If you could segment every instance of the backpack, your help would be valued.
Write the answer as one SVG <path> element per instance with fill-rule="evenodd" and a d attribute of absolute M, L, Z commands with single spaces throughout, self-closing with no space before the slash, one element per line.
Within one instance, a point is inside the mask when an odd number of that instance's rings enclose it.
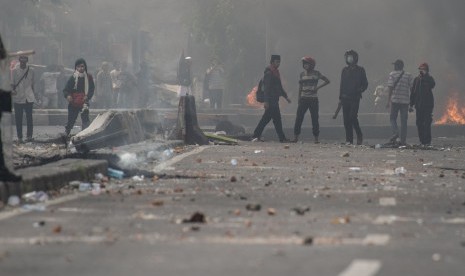
<path fill-rule="evenodd" d="M 265 95 L 264 90 L 263 80 L 261 79 L 259 82 L 256 93 L 256 101 L 260 103 L 264 103 L 265 99 Z"/>

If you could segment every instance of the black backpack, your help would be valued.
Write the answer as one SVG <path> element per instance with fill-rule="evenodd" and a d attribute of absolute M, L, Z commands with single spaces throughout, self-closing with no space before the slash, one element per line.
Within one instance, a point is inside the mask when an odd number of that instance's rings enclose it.
<path fill-rule="evenodd" d="M 265 101 L 265 97 L 263 81 L 262 78 L 259 82 L 257 89 L 256 96 L 256 101 L 260 103 L 263 103 Z"/>

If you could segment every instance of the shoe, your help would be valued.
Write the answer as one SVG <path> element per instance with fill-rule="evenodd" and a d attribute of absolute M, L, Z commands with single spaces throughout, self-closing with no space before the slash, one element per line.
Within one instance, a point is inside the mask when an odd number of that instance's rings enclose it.
<path fill-rule="evenodd" d="M 24 142 L 22 138 L 18 138 L 16 141 L 16 144 L 23 144 Z"/>
<path fill-rule="evenodd" d="M 288 143 L 291 141 L 289 139 L 285 138 L 281 139 L 280 138 L 280 143 Z"/>
<path fill-rule="evenodd" d="M 320 142 L 319 141 L 319 137 L 318 136 L 314 136 L 314 142 L 315 144 L 319 144 Z"/>
<path fill-rule="evenodd" d="M 362 145 L 363 141 L 363 135 L 359 135 L 361 136 L 357 136 L 357 145 Z"/>
<path fill-rule="evenodd" d="M 251 142 L 264 142 L 264 140 L 260 138 L 254 137 L 256 138 L 252 138 Z"/>
<path fill-rule="evenodd" d="M 22 181 L 22 177 L 14 174 L 7 169 L 5 168 L 2 170 L 0 170 L 0 181 L 11 182 L 18 182 Z"/>
<path fill-rule="evenodd" d="M 351 142 L 345 142 L 344 145 L 349 146 L 354 144 Z"/>
<path fill-rule="evenodd" d="M 26 142 L 33 142 L 34 140 L 35 139 L 31 137 L 27 137 L 25 141 Z"/>
<path fill-rule="evenodd" d="M 398 134 L 394 134 L 389 140 L 390 142 L 394 144 L 395 142 L 396 144 L 396 142 L 399 137 L 399 135 Z"/>
<path fill-rule="evenodd" d="M 298 141 L 299 135 L 295 135 L 293 140 L 290 142 L 297 143 Z"/>

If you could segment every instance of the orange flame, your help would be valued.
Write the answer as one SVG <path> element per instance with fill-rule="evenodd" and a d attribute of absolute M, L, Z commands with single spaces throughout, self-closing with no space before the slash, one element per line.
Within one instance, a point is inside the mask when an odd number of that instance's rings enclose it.
<path fill-rule="evenodd" d="M 458 100 L 458 94 L 455 94 L 455 96 L 449 98 L 446 111 L 441 118 L 437 121 L 434 123 L 439 125 L 446 124 L 454 124 L 465 125 L 465 107 L 459 107 Z"/>
<path fill-rule="evenodd" d="M 252 107 L 259 108 L 263 107 L 263 104 L 256 101 L 256 93 L 258 89 L 258 86 L 255 86 L 249 93 L 246 98 L 247 102 L 247 105 Z"/>

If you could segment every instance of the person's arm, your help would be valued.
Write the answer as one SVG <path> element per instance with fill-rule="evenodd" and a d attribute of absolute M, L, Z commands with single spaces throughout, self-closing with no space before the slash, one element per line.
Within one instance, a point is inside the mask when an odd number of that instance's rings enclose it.
<path fill-rule="evenodd" d="M 339 96 L 339 100 L 343 99 L 342 98 L 342 94 L 344 82 L 344 76 L 345 68 L 344 68 L 341 73 L 340 86 Z"/>
<path fill-rule="evenodd" d="M 363 93 L 368 87 L 368 82 L 365 69 L 362 66 L 361 68 L 361 79 L 362 77 L 361 82 L 360 93 Z"/>
<path fill-rule="evenodd" d="M 72 98 L 71 97 L 71 93 L 73 89 L 74 85 L 74 78 L 75 77 L 71 76 L 70 77 L 66 83 L 64 90 L 63 88 L 63 93 L 64 97 L 69 101 L 67 102 L 71 102 Z"/>
<path fill-rule="evenodd" d="M 393 92 L 393 90 L 394 80 L 393 75 L 392 72 L 389 76 L 387 84 L 388 88 L 388 94 L 386 108 L 390 108 L 391 104 L 391 100 Z"/>
<path fill-rule="evenodd" d="M 319 80 L 320 79 L 324 82 L 321 85 L 316 87 L 316 89 L 317 91 L 323 87 L 328 85 L 330 84 L 330 80 L 325 76 L 320 74 Z"/>
<path fill-rule="evenodd" d="M 410 109 L 415 105 L 416 93 L 417 93 L 416 89 L 417 91 L 417 86 L 418 80 L 416 77 L 413 82 L 413 85 L 411 89 L 410 100 Z"/>
<path fill-rule="evenodd" d="M 271 85 L 271 81 L 272 75 L 271 70 L 270 70 L 267 68 L 264 73 L 263 81 L 264 89 L 264 105 L 265 109 L 268 108 L 269 105 L 269 101 L 271 97 L 271 88 L 270 90 Z"/>
<path fill-rule="evenodd" d="M 95 89 L 95 85 L 93 77 L 91 74 L 88 74 L 88 88 L 87 101 L 90 101 L 94 95 Z"/>

